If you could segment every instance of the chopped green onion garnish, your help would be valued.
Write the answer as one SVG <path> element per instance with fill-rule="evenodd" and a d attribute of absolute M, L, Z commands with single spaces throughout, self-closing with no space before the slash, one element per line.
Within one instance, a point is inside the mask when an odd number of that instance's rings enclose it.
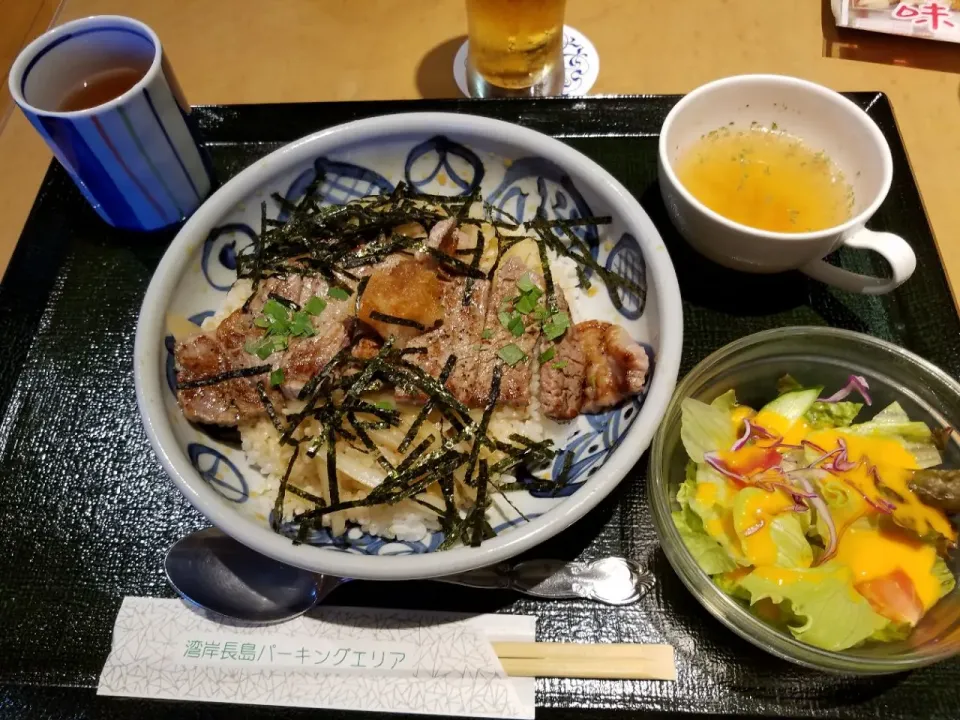
<path fill-rule="evenodd" d="M 538 299 L 543 295 L 543 291 L 534 283 L 529 273 L 525 273 L 516 283 L 521 292 L 520 296 L 513 299 L 517 311 L 523 314 L 528 314 L 534 311 L 537 306 Z"/>
<path fill-rule="evenodd" d="M 543 323 L 543 331 L 545 336 L 551 340 L 555 340 L 561 337 L 570 327 L 570 319 L 567 313 L 559 312 L 553 315 Z"/>
<path fill-rule="evenodd" d="M 541 321 L 545 320 L 549 315 L 549 310 L 545 306 L 539 305 L 533 311 L 533 315 L 536 320 Z"/>
<path fill-rule="evenodd" d="M 274 387 L 279 387 L 283 383 L 284 379 L 284 372 L 282 368 L 277 369 L 272 371 L 270 375 L 270 385 Z"/>
<path fill-rule="evenodd" d="M 482 339 L 487 340 L 491 339 L 493 337 L 493 333 L 492 329 L 488 328 L 482 331 L 481 336 Z"/>
<path fill-rule="evenodd" d="M 512 366 L 526 359 L 526 354 L 515 344 L 511 343 L 502 347 L 497 353 L 499 358 L 509 365 Z"/>
<path fill-rule="evenodd" d="M 568 361 L 564 359 L 565 360 L 560 360 L 553 363 L 552 367 L 556 369 L 562 369 L 566 367 L 568 363 Z"/>
<path fill-rule="evenodd" d="M 524 293 L 529 293 L 531 290 L 538 289 L 531 279 L 529 272 L 523 275 L 516 283 L 517 287 Z"/>
<path fill-rule="evenodd" d="M 262 312 L 266 317 L 275 322 L 284 322 L 289 318 L 290 311 L 287 307 L 270 297 L 263 306 Z"/>
<path fill-rule="evenodd" d="M 553 359 L 556 353 L 554 347 L 551 347 L 539 355 L 539 362 L 541 365 Z"/>
<path fill-rule="evenodd" d="M 290 333 L 296 336 L 305 337 L 313 336 L 315 332 L 310 319 L 310 315 L 302 311 L 295 312 L 289 327 Z"/>
<path fill-rule="evenodd" d="M 508 328 L 514 337 L 520 337 L 525 333 L 525 329 L 522 317 L 518 314 L 515 314 L 511 320 Z"/>
<path fill-rule="evenodd" d="M 514 315 L 504 310 L 500 310 L 498 313 L 498 317 L 499 321 L 503 327 L 509 329 L 511 321 L 512 321 Z"/>
<path fill-rule="evenodd" d="M 328 291 L 328 297 L 338 300 L 346 300 L 350 297 L 351 293 L 345 289 L 340 287 L 331 287 Z"/>
<path fill-rule="evenodd" d="M 305 312 L 311 315 L 316 316 L 320 315 L 326 307 L 327 304 L 325 300 L 317 296 L 312 296 L 307 302 L 304 307 Z"/>
<path fill-rule="evenodd" d="M 270 327 L 272 323 L 271 323 L 270 319 L 265 316 L 258 316 L 253 320 L 256 327 L 262 328 L 266 328 Z"/>
<path fill-rule="evenodd" d="M 385 410 L 392 410 L 397 409 L 395 405 L 392 401 L 388 400 L 384 400 L 373 403 L 377 408 Z"/>
<path fill-rule="evenodd" d="M 269 336 L 256 340 L 248 341 L 244 346 L 245 351 L 255 355 L 262 360 L 267 358 L 275 352 L 285 349 L 287 345 L 286 339 L 281 337 Z"/>
<path fill-rule="evenodd" d="M 249 340 L 244 345 L 244 350 L 248 353 L 260 356 L 259 352 L 264 346 L 264 339 L 259 340 Z M 272 341 L 269 346 L 272 350 Z M 261 356 L 262 360 L 267 356 Z"/>
<path fill-rule="evenodd" d="M 532 294 L 524 294 L 518 301 L 515 306 L 517 311 L 523 314 L 528 314 L 534 311 L 537 306 L 537 297 Z"/>

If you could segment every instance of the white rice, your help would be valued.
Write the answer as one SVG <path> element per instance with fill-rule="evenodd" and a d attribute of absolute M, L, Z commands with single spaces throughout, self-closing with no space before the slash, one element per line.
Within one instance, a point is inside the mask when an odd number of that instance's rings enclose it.
<path fill-rule="evenodd" d="M 324 523 L 338 537 L 347 531 L 347 522 L 359 525 L 363 531 L 386 538 L 410 541 L 423 540 L 429 533 L 441 529 L 436 514 L 409 499 L 392 505 L 380 505 L 346 510 L 324 516 Z M 279 434 L 267 418 L 240 427 L 241 443 L 248 462 L 257 467 L 266 480 L 261 492 L 273 495 L 278 492 L 281 480 L 292 455 L 292 447 L 279 443 Z M 296 461 L 289 479 L 289 483 L 328 500 L 326 468 L 322 452 L 312 459 L 303 454 Z M 359 499 L 367 494 L 369 489 L 338 472 L 340 500 Z M 312 505 L 289 493 L 285 497 L 285 517 L 295 511 L 311 509 Z"/>
<path fill-rule="evenodd" d="M 228 293 L 222 304 L 215 314 L 205 319 L 200 327 L 207 331 L 213 330 L 227 317 L 235 311 L 240 309 L 252 292 L 253 288 L 252 280 L 247 279 L 242 279 L 236 281 Z"/>
<path fill-rule="evenodd" d="M 584 293 L 579 287 L 579 279 L 577 275 L 577 264 L 572 258 L 552 256 L 550 260 L 551 273 L 557 286 L 561 288 L 568 304 L 572 324 L 576 324 L 588 318 L 582 316 L 582 312 Z"/>

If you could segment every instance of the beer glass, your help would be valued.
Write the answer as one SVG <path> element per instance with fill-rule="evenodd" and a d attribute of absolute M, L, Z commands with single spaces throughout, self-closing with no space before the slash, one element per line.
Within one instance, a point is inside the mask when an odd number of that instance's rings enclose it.
<path fill-rule="evenodd" d="M 565 0 L 467 0 L 469 47 L 467 63 L 467 81 L 470 94 L 475 97 L 543 96 L 561 94 L 564 80 L 562 46 Z"/>

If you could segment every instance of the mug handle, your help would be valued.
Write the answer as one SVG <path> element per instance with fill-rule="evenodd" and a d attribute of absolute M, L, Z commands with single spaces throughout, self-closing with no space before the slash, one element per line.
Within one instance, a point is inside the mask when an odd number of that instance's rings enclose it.
<path fill-rule="evenodd" d="M 886 232 L 876 232 L 865 228 L 846 239 L 843 244 L 853 248 L 872 250 L 883 256 L 891 266 L 893 277 L 888 279 L 855 273 L 832 265 L 823 260 L 816 260 L 802 267 L 801 272 L 814 279 L 850 292 L 874 295 L 889 293 L 906 281 L 913 273 L 916 267 L 916 256 L 909 244 L 900 236 Z"/>

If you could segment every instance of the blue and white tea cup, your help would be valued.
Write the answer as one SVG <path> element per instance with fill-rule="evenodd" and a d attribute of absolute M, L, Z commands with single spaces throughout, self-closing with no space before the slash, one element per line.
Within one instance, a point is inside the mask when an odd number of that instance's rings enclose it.
<path fill-rule="evenodd" d="M 192 214 L 208 195 L 213 184 L 208 162 L 199 147 L 187 116 L 190 110 L 165 59 L 159 38 L 146 24 L 123 16 L 96 16 L 69 22 L 52 30 L 30 43 L 13 63 L 8 80 L 11 95 L 99 215 L 110 225 L 129 230 L 155 230 L 178 222 Z M 86 110 L 59 111 L 68 95 L 90 78 L 125 67 L 146 67 L 144 76 L 124 93 Z"/>

